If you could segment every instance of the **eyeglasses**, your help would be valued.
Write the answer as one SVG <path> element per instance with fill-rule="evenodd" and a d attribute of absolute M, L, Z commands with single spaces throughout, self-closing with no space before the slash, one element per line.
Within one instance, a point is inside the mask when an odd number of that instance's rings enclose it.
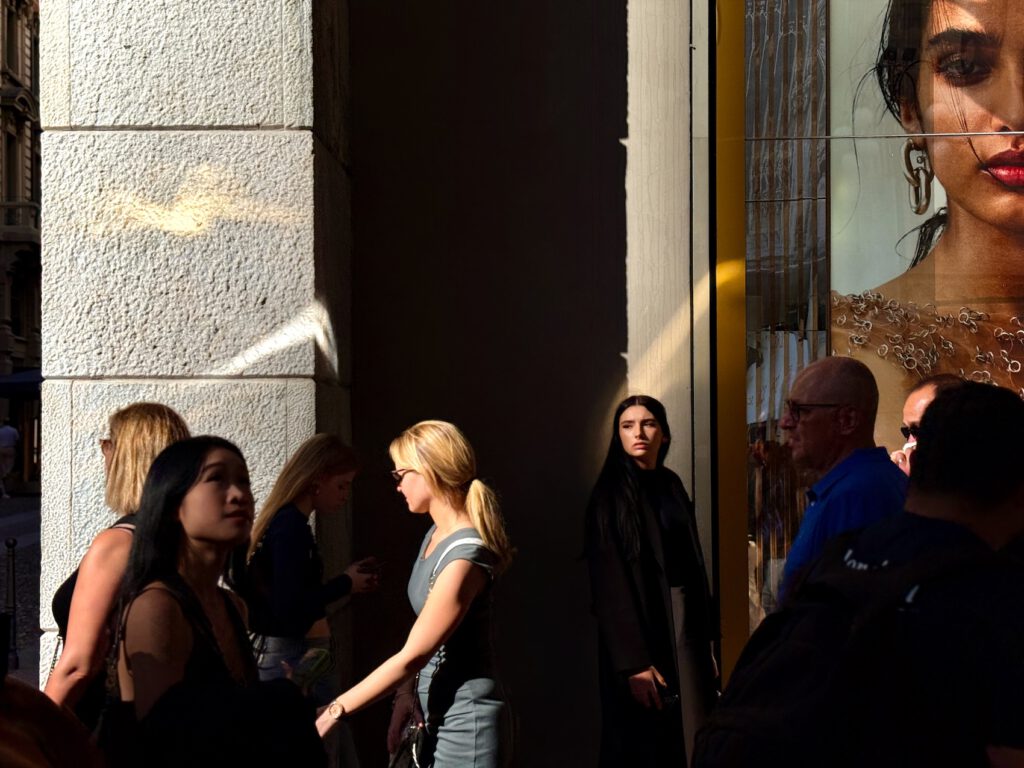
<path fill-rule="evenodd" d="M 415 470 L 407 468 L 392 470 L 390 473 L 395 482 L 400 484 L 404 478 L 405 475 L 412 472 L 415 472 Z"/>
<path fill-rule="evenodd" d="M 911 425 L 905 425 L 900 427 L 900 431 L 904 438 L 904 439 L 909 440 L 912 436 L 916 439 L 919 434 L 920 424 L 913 424 Z"/>
<path fill-rule="evenodd" d="M 791 417 L 794 423 L 798 423 L 803 414 L 814 409 L 829 408 L 839 408 L 844 404 L 834 403 L 803 403 L 796 401 L 787 399 L 784 403 L 785 412 Z"/>

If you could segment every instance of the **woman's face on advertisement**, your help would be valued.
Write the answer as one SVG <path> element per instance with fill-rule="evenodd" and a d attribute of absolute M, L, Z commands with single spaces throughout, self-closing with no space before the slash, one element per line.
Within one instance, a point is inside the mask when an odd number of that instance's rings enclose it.
<path fill-rule="evenodd" d="M 924 139 L 935 174 L 947 192 L 951 214 L 957 210 L 1001 229 L 1024 231 L 1024 136 L 1012 136 L 1011 132 L 1024 130 L 1024 17 L 1016 0 L 932 0 L 922 36 L 915 103 L 902 106 L 903 125 L 909 133 L 997 134 L 968 136 L 930 137 Z"/>

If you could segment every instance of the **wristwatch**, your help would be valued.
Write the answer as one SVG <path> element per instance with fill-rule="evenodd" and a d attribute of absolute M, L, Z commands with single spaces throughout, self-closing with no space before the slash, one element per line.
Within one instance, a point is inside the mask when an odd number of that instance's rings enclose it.
<path fill-rule="evenodd" d="M 327 706 L 326 711 L 329 717 L 338 722 L 346 713 L 346 711 L 339 699 L 336 698 Z"/>

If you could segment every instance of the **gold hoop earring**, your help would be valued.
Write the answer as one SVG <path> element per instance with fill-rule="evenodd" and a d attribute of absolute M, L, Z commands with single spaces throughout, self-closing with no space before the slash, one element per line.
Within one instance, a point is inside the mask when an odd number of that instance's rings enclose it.
<path fill-rule="evenodd" d="M 931 203 L 931 185 L 934 175 L 927 152 L 916 146 L 913 139 L 907 139 L 903 148 L 903 157 L 904 175 L 909 185 L 909 198 L 911 210 L 918 215 L 925 214 Z M 916 157 L 912 157 L 913 152 L 917 153 Z"/>

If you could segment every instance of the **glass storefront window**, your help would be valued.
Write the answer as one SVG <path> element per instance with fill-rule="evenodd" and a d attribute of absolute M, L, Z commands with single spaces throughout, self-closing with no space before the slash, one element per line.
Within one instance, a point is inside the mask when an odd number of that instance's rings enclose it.
<path fill-rule="evenodd" d="M 1024 391 L 1024 272 L 1018 264 L 1024 249 L 1024 44 L 1022 25 L 1008 22 L 1019 10 L 1014 0 L 746 0 L 746 116 L 747 410 L 751 628 L 775 605 L 779 575 L 802 515 L 807 480 L 790 461 L 778 423 L 784 398 L 798 370 L 827 354 L 852 355 L 871 367 L 881 390 L 875 441 L 891 450 L 902 448 L 901 411 L 907 391 L 929 376 L 946 373 Z"/>

